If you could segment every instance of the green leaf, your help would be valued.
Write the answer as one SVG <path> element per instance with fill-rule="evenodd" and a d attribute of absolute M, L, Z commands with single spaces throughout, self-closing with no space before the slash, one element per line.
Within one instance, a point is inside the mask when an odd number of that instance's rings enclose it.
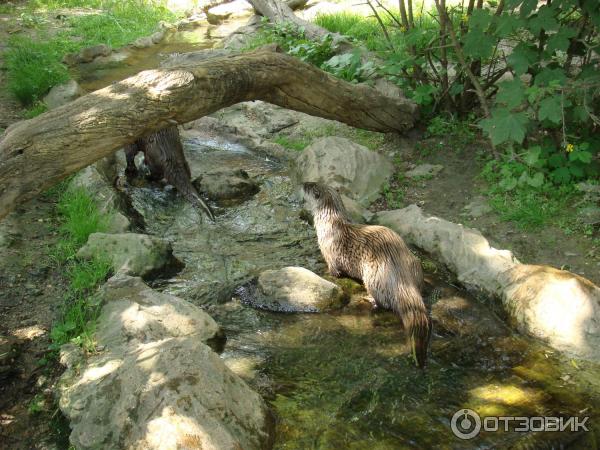
<path fill-rule="evenodd" d="M 577 31 L 573 28 L 567 27 L 562 27 L 558 32 L 549 37 L 546 48 L 547 51 L 551 53 L 555 52 L 557 50 L 563 51 L 567 51 L 569 47 L 571 38 L 577 35 Z"/>
<path fill-rule="evenodd" d="M 539 120 L 548 120 L 557 124 L 562 122 L 562 116 L 561 97 L 558 95 L 552 95 L 554 96 L 547 97 L 541 101 L 538 113 Z"/>
<path fill-rule="evenodd" d="M 575 150 L 569 154 L 569 160 L 572 161 L 580 161 L 583 163 L 588 164 L 592 162 L 593 156 L 591 152 L 583 150 Z"/>
<path fill-rule="evenodd" d="M 528 178 L 528 184 L 533 187 L 537 188 L 541 187 L 544 183 L 545 178 L 543 173 L 541 172 L 536 172 L 533 176 Z"/>
<path fill-rule="evenodd" d="M 490 137 L 494 145 L 512 141 L 512 142 L 521 143 L 525 136 L 526 130 L 529 120 L 526 114 L 522 112 L 512 113 L 509 109 L 503 108 L 496 108 L 493 112 L 491 117 L 481 121 L 481 127 Z"/>
<path fill-rule="evenodd" d="M 509 36 L 515 32 L 519 28 L 523 25 L 523 21 L 518 17 L 511 13 L 504 13 L 499 17 L 497 18 L 496 27 L 494 34 L 499 38 L 504 38 Z"/>
<path fill-rule="evenodd" d="M 518 77 L 510 81 L 506 81 L 499 83 L 499 90 L 496 96 L 496 102 L 506 105 L 510 110 L 520 105 L 525 99 L 525 90 L 522 82 Z"/>
<path fill-rule="evenodd" d="M 574 107 L 573 107 L 571 111 L 572 118 L 574 122 L 580 123 L 584 123 L 588 122 L 589 118 L 589 114 L 583 106 L 578 105 Z"/>
<path fill-rule="evenodd" d="M 524 155 L 523 159 L 525 163 L 529 166 L 533 166 L 534 165 L 538 162 L 541 152 L 541 147 L 537 146 L 534 146 L 527 150 L 527 151 Z"/>
<path fill-rule="evenodd" d="M 464 89 L 464 85 L 460 83 L 453 83 L 449 90 L 450 95 L 454 96 L 458 95 L 462 93 Z"/>
<path fill-rule="evenodd" d="M 560 85 L 564 84 L 567 78 L 565 73 L 563 69 L 557 68 L 552 69 L 550 68 L 544 68 L 535 78 L 535 85 L 540 86 L 550 86 L 554 81 Z"/>
<path fill-rule="evenodd" d="M 538 1 L 539 0 L 524 0 L 522 4 L 519 12 L 520 12 L 521 17 L 526 17 L 530 15 L 533 10 L 537 7 Z"/>
<path fill-rule="evenodd" d="M 413 95 L 413 99 L 417 104 L 424 105 L 430 105 L 433 101 L 433 95 L 436 91 L 436 88 L 434 86 L 427 84 L 416 87 Z"/>
<path fill-rule="evenodd" d="M 558 183 L 564 184 L 568 183 L 571 179 L 571 175 L 569 169 L 566 167 L 560 167 L 553 171 L 552 174 L 553 179 Z"/>
<path fill-rule="evenodd" d="M 576 178 L 580 178 L 584 177 L 584 171 L 582 167 L 578 165 L 572 164 L 569 168 L 570 173 Z"/>
<path fill-rule="evenodd" d="M 566 161 L 566 159 L 563 153 L 553 153 L 548 159 L 548 164 L 552 167 L 558 168 L 559 167 L 563 166 Z"/>
<path fill-rule="evenodd" d="M 519 43 L 512 52 L 507 58 L 508 63 L 515 71 L 516 75 L 521 75 L 527 72 L 529 66 L 533 64 L 537 59 L 537 53 L 525 43 Z"/>
<path fill-rule="evenodd" d="M 484 31 L 488 28 L 492 20 L 492 16 L 488 9 L 475 9 L 469 19 L 469 26 L 471 30 L 475 30 Z"/>
<path fill-rule="evenodd" d="M 483 33 L 481 30 L 476 29 L 470 31 L 463 37 L 464 51 L 467 56 L 473 59 L 486 59 L 491 57 L 495 43 L 494 39 L 491 35 Z"/>
<path fill-rule="evenodd" d="M 552 8 L 545 5 L 540 7 L 537 13 L 534 17 L 529 20 L 529 29 L 534 35 L 538 35 L 541 30 L 550 31 L 555 31 L 559 29 L 559 25 L 555 17 L 555 10 Z"/>
<path fill-rule="evenodd" d="M 500 181 L 499 185 L 503 190 L 508 191 L 509 191 L 513 189 L 517 186 L 518 182 L 516 178 L 512 177 L 506 177 L 508 178 L 504 178 Z"/>

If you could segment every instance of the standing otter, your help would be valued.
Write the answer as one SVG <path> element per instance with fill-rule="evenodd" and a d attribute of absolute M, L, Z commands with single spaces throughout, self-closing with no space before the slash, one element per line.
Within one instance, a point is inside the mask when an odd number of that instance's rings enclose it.
<path fill-rule="evenodd" d="M 136 176 L 137 172 L 135 161 L 135 154 L 143 151 L 145 162 L 150 172 L 150 179 L 159 180 L 165 178 L 167 182 L 175 187 L 190 203 L 204 212 L 210 219 L 214 221 L 214 213 L 201 197 L 191 182 L 191 171 L 185 158 L 177 126 L 172 126 L 141 138 L 125 147 L 127 166 L 125 172 L 128 177 Z"/>
<path fill-rule="evenodd" d="M 333 189 L 321 184 L 308 182 L 303 185 L 304 198 L 313 215 L 319 246 L 331 274 L 336 277 L 345 276 L 363 281 L 368 292 L 374 299 L 378 306 L 393 310 L 401 319 L 411 338 L 413 353 L 419 367 L 424 368 L 427 357 L 427 349 L 431 333 L 431 322 L 424 302 L 420 292 L 423 284 L 423 275 L 420 262 L 410 251 L 400 236 L 393 231 L 383 226 L 369 226 L 353 224 L 348 217 L 339 194 Z"/>

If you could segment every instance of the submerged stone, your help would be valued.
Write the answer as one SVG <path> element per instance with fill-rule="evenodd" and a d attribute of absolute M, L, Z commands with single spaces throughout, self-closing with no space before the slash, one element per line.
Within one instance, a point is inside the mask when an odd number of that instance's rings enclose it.
<path fill-rule="evenodd" d="M 344 305 L 345 296 L 342 290 L 335 284 L 320 277 L 309 270 L 301 267 L 286 267 L 278 270 L 269 270 L 262 272 L 258 278 L 258 290 L 264 299 L 260 306 L 264 309 L 286 312 L 318 312 L 338 308 Z"/>

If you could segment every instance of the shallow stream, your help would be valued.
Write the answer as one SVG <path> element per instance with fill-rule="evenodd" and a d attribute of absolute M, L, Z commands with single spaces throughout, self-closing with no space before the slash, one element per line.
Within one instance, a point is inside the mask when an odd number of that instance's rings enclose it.
<path fill-rule="evenodd" d="M 278 160 L 260 149 L 210 137 L 185 140 L 186 154 L 194 177 L 224 169 L 243 169 L 260 184 L 260 192 L 243 203 L 215 204 L 216 223 L 204 222 L 194 209 L 171 190 L 156 186 L 128 187 L 127 193 L 135 210 L 145 219 L 145 231 L 171 240 L 175 254 L 186 266 L 173 278 L 161 281 L 156 287 L 201 305 L 223 326 L 228 339 L 221 357 L 269 401 L 277 415 L 276 449 L 526 448 L 597 448 L 595 432 L 483 432 L 471 441 L 455 438 L 450 425 L 454 413 L 468 407 L 485 416 L 591 416 L 587 423 L 591 431 L 597 420 L 600 394 L 599 367 L 571 360 L 532 340 L 513 333 L 483 299 L 473 298 L 436 264 L 426 264 L 428 285 L 437 287 L 442 293 L 432 307 L 434 330 L 429 368 L 423 373 L 415 368 L 399 322 L 390 312 L 373 311 L 361 290 L 352 282 L 342 282 L 351 297 L 349 305 L 334 313 L 286 314 L 259 310 L 239 300 L 239 287 L 251 282 L 262 270 L 301 265 L 324 276 L 325 272 L 312 227 L 300 218 L 301 205 L 297 202 L 287 160 Z M 99 86 L 149 66 L 149 61 L 131 60 L 126 68 L 106 68 L 94 82 L 86 82 L 86 87 Z M 169 52 L 189 50 L 187 45 L 169 47 Z"/>

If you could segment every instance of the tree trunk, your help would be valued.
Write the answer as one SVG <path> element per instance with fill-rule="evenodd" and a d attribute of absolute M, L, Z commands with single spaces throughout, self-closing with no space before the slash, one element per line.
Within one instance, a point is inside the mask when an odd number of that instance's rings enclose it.
<path fill-rule="evenodd" d="M 274 23 L 280 23 L 291 22 L 304 29 L 306 37 L 311 40 L 319 40 L 329 33 L 328 31 L 320 27 L 302 19 L 296 16 L 291 8 L 285 3 L 279 0 L 248 0 L 257 12 L 267 18 Z"/>
<path fill-rule="evenodd" d="M 290 56 L 267 49 L 260 49 L 256 52 L 219 57 L 177 67 L 144 71 L 134 76 L 80 98 L 64 106 L 45 113 L 33 119 L 20 122 L 7 129 L 0 141 L 0 220 L 18 204 L 32 198 L 65 177 L 149 133 L 177 123 L 189 122 L 228 106 L 244 101 L 261 100 L 287 108 L 330 119 L 335 119 L 353 126 L 380 132 L 402 132 L 412 127 L 417 117 L 417 107 L 410 100 L 387 97 L 369 86 L 355 85 L 338 79 L 312 66 Z"/>

